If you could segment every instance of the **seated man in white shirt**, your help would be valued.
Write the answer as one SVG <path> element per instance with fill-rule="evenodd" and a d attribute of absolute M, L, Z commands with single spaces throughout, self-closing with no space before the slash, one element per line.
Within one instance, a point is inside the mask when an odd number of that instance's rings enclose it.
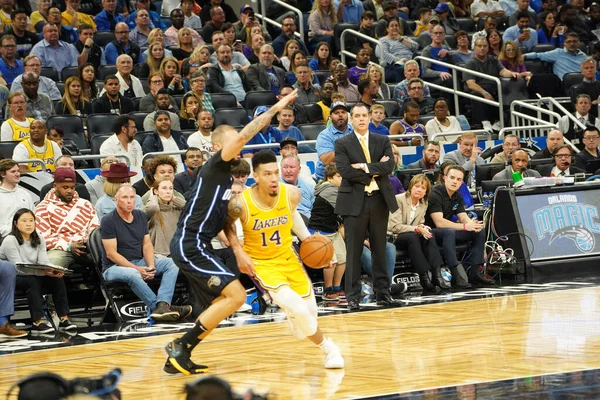
<path fill-rule="evenodd" d="M 581 150 L 585 147 L 583 143 L 583 133 L 586 125 L 592 125 L 600 129 L 600 119 L 593 116 L 590 112 L 592 104 L 590 96 L 586 94 L 581 94 L 577 96 L 575 104 L 575 112 L 573 115 L 581 124 L 577 124 L 566 115 L 562 116 L 558 123 L 558 129 L 563 133 L 564 137 L 570 141 L 574 145 Z"/>
<path fill-rule="evenodd" d="M 141 173 L 143 154 L 140 144 L 134 138 L 137 131 L 136 127 L 135 120 L 132 116 L 126 114 L 118 116 L 115 122 L 114 129 L 115 134 L 109 137 L 100 147 L 100 155 L 107 156 L 114 156 L 123 155 L 127 157 L 129 166 L 131 170 Z"/>

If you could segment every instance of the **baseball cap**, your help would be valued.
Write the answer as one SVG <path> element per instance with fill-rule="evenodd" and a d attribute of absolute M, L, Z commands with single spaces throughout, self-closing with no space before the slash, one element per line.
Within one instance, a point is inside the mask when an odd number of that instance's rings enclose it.
<path fill-rule="evenodd" d="M 280 143 L 280 148 L 282 148 L 289 144 L 291 144 L 297 148 L 298 146 L 297 140 L 291 137 L 285 137 Z"/>
<path fill-rule="evenodd" d="M 245 5 L 241 7 L 240 12 L 240 13 L 244 13 L 249 10 L 252 11 L 254 11 L 251 5 L 249 4 L 245 4 Z"/>
<path fill-rule="evenodd" d="M 435 9 L 435 12 L 439 14 L 440 13 L 449 12 L 450 10 L 450 9 L 447 3 L 438 3 L 438 4 Z"/>
<path fill-rule="evenodd" d="M 256 108 L 254 114 L 254 118 L 255 118 L 269 110 L 269 107 L 265 106 L 260 106 Z"/>
<path fill-rule="evenodd" d="M 429 21 L 429 23 L 437 23 L 439 24 L 441 22 L 438 16 L 432 16 Z"/>
<path fill-rule="evenodd" d="M 170 120 L 170 116 L 168 112 L 163 110 L 159 110 L 158 112 L 157 110 L 154 116 L 154 122 L 156 122 L 156 121 L 160 115 L 166 115 Z"/>
<path fill-rule="evenodd" d="M 333 113 L 336 109 L 341 108 L 342 108 L 346 111 L 348 111 L 348 109 L 345 103 L 340 101 L 332 103 L 332 104 L 329 111 Z"/>
<path fill-rule="evenodd" d="M 76 175 L 74 170 L 70 168 L 62 167 L 64 168 L 57 168 L 54 173 L 54 182 L 75 182 L 76 180 Z"/>

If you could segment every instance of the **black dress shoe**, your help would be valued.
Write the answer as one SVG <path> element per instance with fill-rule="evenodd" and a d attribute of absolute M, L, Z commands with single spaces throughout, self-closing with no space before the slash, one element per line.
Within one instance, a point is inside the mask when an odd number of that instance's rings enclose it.
<path fill-rule="evenodd" d="M 357 300 L 349 300 L 347 305 L 348 311 L 352 312 L 361 310 L 359 304 Z"/>
<path fill-rule="evenodd" d="M 486 278 L 482 274 L 478 272 L 479 273 L 472 274 L 469 279 L 470 283 L 474 284 L 491 285 L 495 284 L 495 280 Z"/>
<path fill-rule="evenodd" d="M 377 295 L 376 297 L 376 301 L 377 305 L 386 307 L 390 307 L 399 306 L 403 303 L 399 300 L 394 299 L 391 295 L 386 293 L 387 294 Z"/>

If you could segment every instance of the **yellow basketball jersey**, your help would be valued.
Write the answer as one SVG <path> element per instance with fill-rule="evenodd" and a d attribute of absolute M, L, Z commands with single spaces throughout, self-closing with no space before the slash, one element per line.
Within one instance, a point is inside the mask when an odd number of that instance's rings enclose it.
<path fill-rule="evenodd" d="M 21 141 L 26 139 L 29 138 L 30 134 L 30 128 L 29 126 L 25 128 L 19 125 L 11 118 L 10 117 L 7 121 L 11 127 L 13 132 L 12 140 L 15 141 Z M 33 118 L 27 118 L 29 125 L 33 122 Z"/>
<path fill-rule="evenodd" d="M 243 249 L 253 259 L 259 259 L 266 260 L 280 257 L 290 252 L 292 247 L 292 215 L 288 197 L 288 190 L 285 184 L 279 182 L 279 192 L 277 200 L 273 207 L 269 209 L 264 209 L 257 205 L 253 198 L 251 188 L 245 190 L 242 194 L 246 209 L 247 221 L 243 223 L 244 241 Z"/>
<path fill-rule="evenodd" d="M 55 155 L 54 148 L 51 141 L 45 138 L 45 152 L 39 153 L 34 149 L 30 139 L 28 139 L 22 142 L 27 149 L 29 153 L 28 159 L 35 159 L 33 158 L 41 159 L 45 163 L 47 172 L 55 172 Z M 30 172 L 41 171 L 43 166 L 38 162 L 34 162 L 32 163 L 28 163 L 28 169 Z"/>

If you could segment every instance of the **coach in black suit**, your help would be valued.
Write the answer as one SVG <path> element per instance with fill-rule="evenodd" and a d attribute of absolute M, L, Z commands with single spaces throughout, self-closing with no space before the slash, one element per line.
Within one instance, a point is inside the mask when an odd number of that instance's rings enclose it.
<path fill-rule="evenodd" d="M 361 103 L 352 108 L 351 120 L 355 131 L 335 141 L 335 157 L 337 169 L 342 177 L 342 182 L 339 188 L 335 213 L 344 217 L 345 237 L 347 253 L 347 263 L 345 281 L 345 289 L 349 310 L 358 310 L 361 287 L 360 282 L 361 264 L 360 259 L 365 238 L 368 230 L 373 260 L 373 284 L 378 304 L 387 306 L 399 304 L 389 295 L 389 278 L 387 273 L 385 249 L 386 243 L 386 230 L 389 213 L 394 211 L 398 208 L 389 178 L 394 168 L 393 152 L 388 137 L 368 132 L 369 116 L 367 108 Z M 364 149 L 361 142 L 365 140 Z M 336 107 L 334 102 L 332 109 Z"/>

